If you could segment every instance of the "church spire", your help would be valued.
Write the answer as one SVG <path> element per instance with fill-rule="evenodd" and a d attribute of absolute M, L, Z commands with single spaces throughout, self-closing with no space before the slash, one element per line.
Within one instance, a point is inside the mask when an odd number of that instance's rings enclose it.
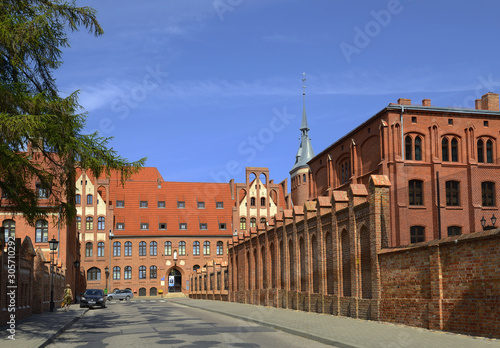
<path fill-rule="evenodd" d="M 306 80 L 305 73 L 303 73 L 303 80 L 302 78 L 303 86 L 303 109 L 302 122 L 300 130 L 303 131 L 309 131 L 307 120 L 305 104 L 305 89 L 306 87 L 305 82 Z"/>

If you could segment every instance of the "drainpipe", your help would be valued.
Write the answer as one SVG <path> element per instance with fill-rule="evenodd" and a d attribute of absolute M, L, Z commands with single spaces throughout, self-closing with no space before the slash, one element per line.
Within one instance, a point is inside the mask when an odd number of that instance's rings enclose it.
<path fill-rule="evenodd" d="M 403 119 L 404 109 L 404 105 L 401 105 L 400 124 L 401 122 L 401 141 L 402 139 L 401 147 L 402 159 L 405 160 L 405 153 L 404 148 L 405 150 L 404 138 Z"/>

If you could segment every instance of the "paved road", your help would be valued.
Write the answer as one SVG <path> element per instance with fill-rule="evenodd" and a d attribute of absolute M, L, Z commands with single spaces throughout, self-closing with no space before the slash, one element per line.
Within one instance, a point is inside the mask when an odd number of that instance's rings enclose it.
<path fill-rule="evenodd" d="M 182 306 L 174 301 L 158 301 L 154 302 L 146 301 L 114 301 L 108 304 L 108 308 L 90 310 L 75 324 L 56 339 L 49 347 L 148 347 L 160 345 L 171 347 L 281 347 L 291 348 L 296 347 L 328 347 L 321 343 L 256 324 L 200 309 Z"/>

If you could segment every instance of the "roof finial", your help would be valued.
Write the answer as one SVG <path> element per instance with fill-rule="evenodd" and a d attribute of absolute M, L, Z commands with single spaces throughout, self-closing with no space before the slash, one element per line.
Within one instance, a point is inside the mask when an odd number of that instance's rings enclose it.
<path fill-rule="evenodd" d="M 306 79 L 306 75 L 304 71 L 303 76 L 303 80 L 302 78 L 303 86 L 303 96 L 305 96 L 305 90 L 306 86 L 305 83 Z"/>

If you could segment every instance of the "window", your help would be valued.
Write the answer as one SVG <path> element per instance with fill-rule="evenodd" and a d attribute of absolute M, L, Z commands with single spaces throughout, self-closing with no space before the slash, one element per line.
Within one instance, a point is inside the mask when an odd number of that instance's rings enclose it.
<path fill-rule="evenodd" d="M 36 223 L 36 242 L 40 243 L 41 242 L 47 242 L 48 240 L 48 222 L 45 220 L 38 220 Z"/>
<path fill-rule="evenodd" d="M 305 184 L 306 180 L 306 174 L 303 174 L 303 181 Z"/>
<path fill-rule="evenodd" d="M 493 144 L 491 140 L 488 140 L 486 143 L 486 159 L 487 163 L 493 163 Z"/>
<path fill-rule="evenodd" d="M 188 229 L 187 228 L 187 223 L 180 223 L 179 225 L 179 229 L 184 230 Z"/>
<path fill-rule="evenodd" d="M 210 255 L 210 243 L 209 241 L 205 241 L 203 244 L 203 254 L 206 255 Z"/>
<path fill-rule="evenodd" d="M 172 252 L 172 243 L 170 241 L 166 241 L 164 245 L 164 250 L 165 248 L 164 252 L 165 256 L 171 256 Z"/>
<path fill-rule="evenodd" d="M 246 228 L 246 218 L 242 217 L 241 219 L 240 217 L 240 228 L 241 230 L 245 230 Z"/>
<path fill-rule="evenodd" d="M 117 223 L 116 225 L 116 229 L 119 230 L 124 230 L 124 223 Z"/>
<path fill-rule="evenodd" d="M 146 267 L 144 266 L 140 266 L 139 269 L 139 279 L 146 279 Z"/>
<path fill-rule="evenodd" d="M 87 271 L 87 280 L 89 281 L 93 281 L 100 280 L 101 278 L 101 271 L 99 268 L 93 267 Z"/>
<path fill-rule="evenodd" d="M 124 269 L 124 279 L 131 279 L 132 277 L 132 267 L 130 266 L 126 266 Z"/>
<path fill-rule="evenodd" d="M 186 243 L 184 241 L 180 241 L 179 244 L 179 255 L 185 255 L 186 253 Z"/>
<path fill-rule="evenodd" d="M 415 160 L 418 161 L 422 160 L 422 141 L 419 135 L 415 139 Z"/>
<path fill-rule="evenodd" d="M 142 241 L 139 244 L 139 256 L 146 256 L 146 242 Z"/>
<path fill-rule="evenodd" d="M 223 202 L 216 202 L 216 209 L 223 209 Z"/>
<path fill-rule="evenodd" d="M 448 125 L 453 125 L 453 119 L 448 119 Z"/>
<path fill-rule="evenodd" d="M 265 208 L 266 204 L 266 198 L 265 197 L 261 197 L 261 206 L 264 206 Z"/>
<path fill-rule="evenodd" d="M 483 125 L 484 127 L 488 127 L 488 121 L 483 121 Z"/>
<path fill-rule="evenodd" d="M 347 159 L 342 162 L 340 166 L 340 180 L 341 184 L 344 184 L 348 182 L 350 178 L 350 171 L 349 160 Z"/>
<path fill-rule="evenodd" d="M 422 159 L 422 139 L 421 137 L 417 135 L 413 142 L 412 136 L 408 135 L 405 138 L 405 158 L 406 160 L 410 160 L 421 161 Z"/>
<path fill-rule="evenodd" d="M 411 160 L 413 159 L 412 150 L 412 139 L 408 134 L 405 138 L 405 159 L 407 160 Z"/>
<path fill-rule="evenodd" d="M 157 243 L 156 241 L 152 241 L 151 243 L 150 241 L 150 256 L 157 256 Z"/>
<path fill-rule="evenodd" d="M 447 181 L 445 185 L 446 185 L 446 205 L 449 206 L 459 206 L 460 204 L 460 192 L 459 188 L 460 184 L 458 181 Z"/>
<path fill-rule="evenodd" d="M 483 182 L 481 183 L 482 195 L 482 205 L 487 207 L 492 206 L 490 207 L 495 206 L 495 183 L 493 182 Z"/>
<path fill-rule="evenodd" d="M 156 279 L 157 277 L 157 267 L 153 265 L 154 266 L 150 266 L 150 279 Z"/>
<path fill-rule="evenodd" d="M 423 205 L 423 181 L 417 180 L 410 180 L 409 183 L 409 204 L 412 205 Z"/>
<path fill-rule="evenodd" d="M 97 256 L 100 257 L 104 257 L 104 250 L 105 250 L 104 246 L 104 242 L 98 242 L 97 249 Z"/>
<path fill-rule="evenodd" d="M 121 243 L 117 241 L 113 243 L 113 255 L 114 257 L 118 257 L 121 256 Z"/>
<path fill-rule="evenodd" d="M 113 280 L 120 280 L 120 275 L 121 271 L 120 267 L 116 266 L 114 267 L 113 268 Z"/>
<path fill-rule="evenodd" d="M 216 254 L 219 255 L 223 255 L 223 243 L 222 241 L 218 241 L 216 247 Z"/>
<path fill-rule="evenodd" d="M 167 224 L 165 223 L 159 223 L 159 225 L 158 229 L 161 230 L 166 230 L 167 228 Z"/>
<path fill-rule="evenodd" d="M 412 116 L 411 121 L 412 119 L 412 123 L 417 123 L 417 117 L 416 116 Z"/>
<path fill-rule="evenodd" d="M 454 162 L 458 162 L 458 140 L 455 138 L 454 137 L 451 141 L 451 161 Z"/>
<path fill-rule="evenodd" d="M 93 230 L 93 217 L 86 217 L 86 230 Z"/>
<path fill-rule="evenodd" d="M 165 201 L 158 201 L 158 208 L 165 208 Z"/>
<path fill-rule="evenodd" d="M 485 148 L 484 141 L 480 138 L 477 142 L 477 159 L 478 163 L 484 163 L 485 161 L 485 156 L 484 152 Z M 490 139 L 486 141 L 486 163 L 493 163 L 493 141 Z"/>
<path fill-rule="evenodd" d="M 148 230 L 149 228 L 149 223 L 141 223 L 140 225 L 140 229 L 143 230 Z"/>
<path fill-rule="evenodd" d="M 36 189 L 37 197 L 40 199 L 47 199 L 49 196 L 49 189 L 41 184 L 39 183 L 36 184 Z"/>
<path fill-rule="evenodd" d="M 5 230 L 5 242 L 7 243 L 9 239 L 9 237 L 15 238 L 15 221 L 13 220 L 4 220 L 2 224 L 2 228 L 3 226 Z"/>
<path fill-rule="evenodd" d="M 177 207 L 180 209 L 184 209 L 185 207 L 185 202 L 183 201 L 178 201 L 177 203 Z"/>
<path fill-rule="evenodd" d="M 262 224 L 266 224 L 266 219 L 267 218 L 263 217 L 260 219 L 260 223 Z"/>
<path fill-rule="evenodd" d="M 86 244 L 85 251 L 85 256 L 88 257 L 92 257 L 93 255 L 93 244 L 91 242 L 87 242 Z"/>
<path fill-rule="evenodd" d="M 226 224 L 227 223 L 219 223 L 219 230 L 225 230 L 227 229 Z"/>
<path fill-rule="evenodd" d="M 98 230 L 104 230 L 105 228 L 105 217 L 101 217 L 103 216 L 99 217 L 98 218 Z"/>
<path fill-rule="evenodd" d="M 200 253 L 200 242 L 198 241 L 194 241 L 193 244 L 193 255 L 199 255 Z"/>
<path fill-rule="evenodd" d="M 132 243 L 130 241 L 126 241 L 128 242 L 125 242 L 124 247 L 124 256 L 132 256 Z"/>
<path fill-rule="evenodd" d="M 449 142 L 447 138 L 443 138 L 442 141 L 442 161 L 449 161 Z"/>
<path fill-rule="evenodd" d="M 410 229 L 410 235 L 411 243 L 417 243 L 424 242 L 425 240 L 425 227 L 421 226 L 412 226 Z"/>
<path fill-rule="evenodd" d="M 116 203 L 116 207 L 119 208 L 124 208 L 124 200 L 117 200 Z"/>
<path fill-rule="evenodd" d="M 142 287 L 142 288 L 139 289 L 139 296 L 146 296 L 146 289 Z"/>
<path fill-rule="evenodd" d="M 93 196 L 91 195 L 87 195 L 87 203 L 88 205 L 92 205 L 93 203 Z"/>
<path fill-rule="evenodd" d="M 250 227 L 253 228 L 251 227 L 256 227 L 256 218 L 252 217 L 250 220 Z"/>
<path fill-rule="evenodd" d="M 448 236 L 457 236 L 462 234 L 462 228 L 459 226 L 450 226 L 447 228 L 448 234 Z"/>
<path fill-rule="evenodd" d="M 256 202 L 255 197 L 251 197 L 251 201 L 250 204 L 251 206 L 255 206 Z"/>
<path fill-rule="evenodd" d="M 484 143 L 480 138 L 477 142 L 477 161 L 480 163 L 484 163 Z"/>
<path fill-rule="evenodd" d="M 79 232 L 81 229 L 81 218 L 82 217 L 78 216 L 76 218 L 76 227 Z"/>
<path fill-rule="evenodd" d="M 197 208 L 200 209 L 205 209 L 205 202 L 197 202 Z"/>
<path fill-rule="evenodd" d="M 207 223 L 200 223 L 200 230 L 207 230 Z"/>
<path fill-rule="evenodd" d="M 81 196 L 80 194 L 76 194 L 75 199 L 75 203 L 77 204 L 81 204 Z"/>
<path fill-rule="evenodd" d="M 140 201 L 140 208 L 147 208 L 148 206 L 148 201 Z"/>
<path fill-rule="evenodd" d="M 152 287 L 151 289 L 150 287 L 150 296 L 157 296 L 157 289 L 156 287 Z"/>

